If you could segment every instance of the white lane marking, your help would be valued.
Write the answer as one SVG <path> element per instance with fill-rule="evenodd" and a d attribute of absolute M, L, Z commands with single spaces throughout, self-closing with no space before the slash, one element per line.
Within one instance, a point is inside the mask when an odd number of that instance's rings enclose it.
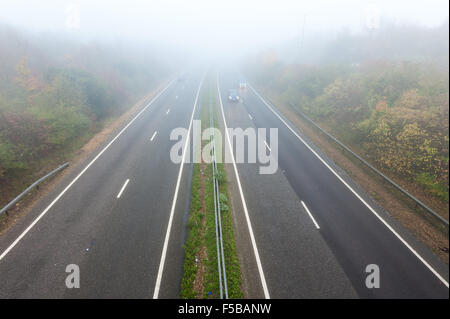
<path fill-rule="evenodd" d="M 152 99 L 132 120 L 111 140 L 102 150 L 71 182 L 45 209 L 17 238 L 0 256 L 0 262 L 18 243 L 34 226 L 50 209 L 67 191 L 86 171 L 113 143 L 142 113 L 162 94 L 171 86 L 174 81 L 173 79 L 169 84 Z"/>
<path fill-rule="evenodd" d="M 150 140 L 150 141 L 154 141 L 153 140 L 157 134 L 159 132 L 155 131 L 152 136 Z"/>
<path fill-rule="evenodd" d="M 249 114 L 248 115 L 251 121 L 252 120 L 253 120 L 252 116 Z"/>
<path fill-rule="evenodd" d="M 192 113 L 189 124 L 188 133 L 184 147 L 183 152 L 182 161 L 180 164 L 180 168 L 177 180 L 176 185 L 174 196 L 170 213 L 169 220 L 167 228 L 161 257 L 155 287 L 153 297 L 153 299 L 158 299 L 159 293 L 164 267 L 170 235 L 173 218 L 174 213 L 178 195 L 180 183 L 182 175 L 186 155 L 189 150 L 187 149 L 188 143 L 190 139 L 190 134 L 194 116 L 200 91 L 204 80 L 204 76 L 203 76 L 199 85 L 196 96 Z"/>
<path fill-rule="evenodd" d="M 129 179 L 127 179 L 119 192 L 117 196 L 118 200 L 120 198 L 122 194 L 129 182 Z"/>
<path fill-rule="evenodd" d="M 317 229 L 321 229 L 320 228 L 318 224 L 311 213 L 306 205 L 302 200 L 301 203 L 307 212 Z"/>
<path fill-rule="evenodd" d="M 407 241 L 402 238 L 375 210 L 349 185 L 340 175 L 327 164 L 325 160 L 320 157 L 315 150 L 304 141 L 286 122 L 259 94 L 252 86 L 250 86 L 253 91 L 261 100 L 283 123 L 314 155 L 345 185 L 376 217 L 407 247 L 438 279 L 449 289 L 449 283 L 427 262 L 413 247 L 409 245 Z"/>
<path fill-rule="evenodd" d="M 166 115 L 168 115 L 170 111 L 170 109 L 168 109 L 166 113 Z"/>
<path fill-rule="evenodd" d="M 258 251 L 249 215 L 240 180 L 234 156 L 232 149 L 230 137 L 227 129 L 228 127 L 226 121 L 220 92 L 219 83 L 219 75 L 217 72 L 217 87 L 221 110 L 223 120 L 229 148 L 233 164 L 235 174 L 243 207 L 252 245 L 254 252 L 256 261 L 265 298 L 270 300 L 270 297 L 268 289 Z"/>
<path fill-rule="evenodd" d="M 265 139 L 264 142 L 264 143 L 268 150 L 271 152 L 271 150 L 269 146 L 266 141 Z"/>

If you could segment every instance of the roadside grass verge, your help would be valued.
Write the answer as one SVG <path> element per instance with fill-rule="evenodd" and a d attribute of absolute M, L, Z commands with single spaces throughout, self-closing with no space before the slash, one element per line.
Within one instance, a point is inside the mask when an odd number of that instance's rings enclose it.
<path fill-rule="evenodd" d="M 269 99 L 275 102 L 277 109 L 286 117 L 319 148 L 341 168 L 357 183 L 366 191 L 371 195 L 374 200 L 426 245 L 448 265 L 449 260 L 448 249 L 449 245 L 448 234 L 448 229 L 443 228 L 442 223 L 439 223 L 418 207 L 411 201 L 407 199 L 393 187 L 372 171 L 363 166 L 360 161 L 353 157 L 347 152 L 331 141 L 322 133 L 305 120 L 297 113 L 293 107 L 286 103 L 283 103 L 281 97 L 274 92 L 269 90 L 260 88 Z M 442 213 L 443 218 L 448 218 L 448 209 L 444 214 L 442 209 L 437 209 L 437 213 Z M 439 205 L 429 205 L 433 202 L 423 201 L 428 205 L 433 208 L 439 208 Z M 398 183 L 403 187 L 415 195 L 404 183 Z"/>
<path fill-rule="evenodd" d="M 34 182 L 63 163 L 69 161 L 70 165 L 63 172 L 56 174 L 51 178 L 45 181 L 31 191 L 13 207 L 8 211 L 8 215 L 4 214 L 0 215 L 0 236 L 21 218 L 28 213 L 29 209 L 44 195 L 54 187 L 66 173 L 83 161 L 115 132 L 121 128 L 135 115 L 141 110 L 144 104 L 153 98 L 162 87 L 163 81 L 159 86 L 150 91 L 139 99 L 135 98 L 124 106 L 122 111 L 118 110 L 113 114 L 93 123 L 88 130 L 81 132 L 66 143 L 51 152 L 37 158 L 29 164 L 27 169 L 17 171 L 12 173 L 7 183 L 2 183 L 0 178 L 0 207 L 4 206 Z"/>

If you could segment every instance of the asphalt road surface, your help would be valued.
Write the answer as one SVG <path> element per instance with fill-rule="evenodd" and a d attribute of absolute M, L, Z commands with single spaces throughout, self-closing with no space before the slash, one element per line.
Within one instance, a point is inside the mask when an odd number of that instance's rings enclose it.
<path fill-rule="evenodd" d="M 174 80 L 162 90 L 125 126 L 119 129 L 83 163 L 77 167 L 35 205 L 29 213 L 0 238 L 0 298 L 178 298 L 183 273 L 185 228 L 189 204 L 191 164 L 173 163 L 168 155 L 175 142 L 168 138 L 174 128 L 190 128 L 193 119 L 197 118 L 201 100 L 203 72 L 196 70 L 185 74 L 182 81 Z M 220 73 L 218 85 L 222 99 L 217 110 L 222 126 L 224 113 L 227 127 L 278 128 L 278 170 L 273 174 L 259 175 L 259 163 L 238 163 L 235 167 L 238 175 L 229 177 L 233 205 L 244 208 L 235 210 L 236 232 L 241 258 L 241 265 L 248 296 L 274 298 L 448 298 L 448 268 L 370 199 L 356 184 L 318 150 L 266 100 L 250 87 L 242 93 L 243 102 L 233 103 L 226 100 L 228 89 L 237 88 L 241 75 L 229 69 Z M 76 264 L 80 270 L 80 289 L 66 288 L 66 266 Z M 380 288 L 366 288 L 366 266 L 376 264 L 380 271 Z M 266 136 L 267 147 L 273 146 L 270 136 Z"/>
<path fill-rule="evenodd" d="M 0 298 L 154 298 L 158 274 L 161 278 L 157 298 L 178 298 L 183 268 L 184 223 L 189 190 L 189 165 L 184 163 L 185 169 L 179 179 L 180 165 L 173 163 L 169 157 L 170 149 L 174 143 L 168 139 L 173 128 L 189 126 L 202 75 L 199 71 L 185 74 L 184 81 L 175 80 L 124 130 L 120 129 L 71 175 L 67 177 L 48 195 L 37 204 L 27 216 L 0 238 Z M 80 289 L 67 289 L 65 282 L 67 276 L 66 267 L 70 264 L 77 264 L 80 270 Z M 164 266 L 160 272 L 160 264 L 177 182 L 179 190 L 166 251 Z M 46 209 L 70 183 L 71 185 L 47 211 Z M 82 174 L 72 185 L 71 182 L 84 170 Z M 45 211 L 44 215 L 35 223 L 37 217 Z M 86 166 L 96 157 L 94 162 L 85 170 Z M 20 237 L 31 224 L 30 230 Z M 21 239 L 12 247 L 17 238 Z"/>
<path fill-rule="evenodd" d="M 260 286 L 260 295 L 264 296 L 263 281 L 266 287 L 265 297 L 284 298 L 448 298 L 448 266 L 443 263 L 380 208 L 347 176 L 327 158 L 264 98 L 251 86 L 241 92 L 241 103 L 227 101 L 227 89 L 238 87 L 243 76 L 229 68 L 220 72 L 218 80 L 227 127 L 234 128 L 278 128 L 278 171 L 272 175 L 262 175 L 258 173 L 259 164 L 236 164 L 259 255 L 262 271 Z M 366 266 L 376 264 L 380 272 L 380 288 L 366 288 L 366 278 L 371 272 L 366 272 Z M 266 142 L 270 146 L 270 136 L 266 135 Z"/>

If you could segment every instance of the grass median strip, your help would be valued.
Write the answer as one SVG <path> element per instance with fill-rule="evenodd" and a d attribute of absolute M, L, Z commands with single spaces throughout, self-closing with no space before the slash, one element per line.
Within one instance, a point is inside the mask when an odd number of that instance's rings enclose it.
<path fill-rule="evenodd" d="M 207 163 L 203 161 L 194 165 L 193 172 L 191 198 L 189 217 L 187 224 L 187 237 L 185 245 L 185 253 L 184 274 L 181 287 L 180 298 L 197 299 L 211 299 L 220 298 L 219 278 L 217 260 L 216 231 L 215 227 L 214 206 L 213 172 L 211 163 Z M 227 181 L 223 164 L 218 162 L 216 177 L 219 183 L 219 199 L 222 210 L 221 219 L 229 298 L 243 298 L 241 287 L 241 274 L 237 256 L 234 234 L 232 212 L 228 200 L 229 196 Z M 209 127 L 209 103 L 213 103 L 212 108 L 214 112 L 214 122 L 217 123 L 216 116 L 216 110 L 214 91 L 210 79 L 202 97 L 201 111 L 202 129 Z M 208 142 L 203 140 L 202 144 Z"/>

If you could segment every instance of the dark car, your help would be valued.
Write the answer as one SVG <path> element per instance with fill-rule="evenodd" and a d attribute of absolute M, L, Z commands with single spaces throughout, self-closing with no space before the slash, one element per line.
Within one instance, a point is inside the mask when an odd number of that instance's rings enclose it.
<path fill-rule="evenodd" d="M 236 89 L 230 89 L 229 92 L 228 100 L 232 102 L 236 102 L 239 101 L 239 97 L 238 93 Z"/>

